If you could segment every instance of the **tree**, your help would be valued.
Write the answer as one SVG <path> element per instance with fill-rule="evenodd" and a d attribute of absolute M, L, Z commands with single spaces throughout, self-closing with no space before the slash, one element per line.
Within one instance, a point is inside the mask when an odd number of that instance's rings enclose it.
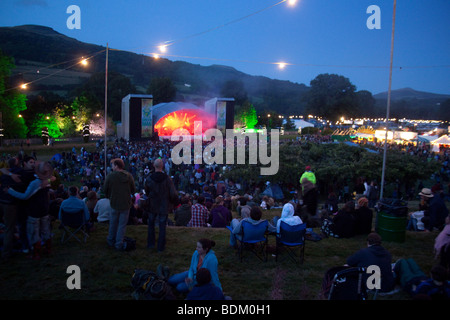
<path fill-rule="evenodd" d="M 258 122 L 256 111 L 254 107 L 250 102 L 246 101 L 237 111 L 235 116 L 238 126 L 244 126 L 249 129 L 253 129 Z"/>
<path fill-rule="evenodd" d="M 7 86 L 11 71 L 14 67 L 14 63 L 12 58 L 5 55 L 4 56 L 0 50 L 0 108 L 2 115 L 2 119 L 3 133 L 5 138 L 26 138 L 28 132 L 24 119 L 20 113 L 26 109 L 26 96 Z"/>
<path fill-rule="evenodd" d="M 160 78 L 154 78 L 152 79 L 146 93 L 153 95 L 153 104 L 155 105 L 160 103 L 169 102 L 173 101 L 176 96 L 177 90 L 171 79 L 167 77 Z"/>
<path fill-rule="evenodd" d="M 375 100 L 371 92 L 364 90 L 356 92 L 356 98 L 359 111 L 360 111 L 358 115 L 360 117 L 376 117 L 375 102 Z"/>
<path fill-rule="evenodd" d="M 131 82 L 129 78 L 117 72 L 109 71 L 108 74 L 108 99 L 107 108 L 108 114 L 112 117 L 114 121 L 120 121 L 121 117 L 121 111 L 122 99 L 130 93 L 136 93 L 136 87 Z M 84 85 L 75 92 L 76 96 L 85 96 L 89 103 L 89 106 L 94 112 L 104 110 L 105 92 L 105 72 L 100 72 L 92 75 Z"/>
<path fill-rule="evenodd" d="M 339 75 L 333 74 L 320 74 L 309 83 L 311 87 L 306 97 L 307 101 L 306 111 L 309 113 L 335 121 L 339 119 L 343 116 L 347 118 L 355 117 L 357 115 L 358 107 L 355 91 L 356 91 L 356 87 L 351 83 L 349 79 Z"/>

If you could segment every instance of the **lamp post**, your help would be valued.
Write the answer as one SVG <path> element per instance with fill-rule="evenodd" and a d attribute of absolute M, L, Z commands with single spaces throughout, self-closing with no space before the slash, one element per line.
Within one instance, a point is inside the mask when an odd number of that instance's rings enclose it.
<path fill-rule="evenodd" d="M 104 162 L 105 160 L 104 173 L 105 171 L 104 177 L 106 180 L 107 166 L 107 103 L 108 95 L 107 97 L 108 81 L 108 44 L 107 42 L 106 51 L 105 74 L 105 104 L 104 109 L 105 107 L 104 114 L 105 126 L 105 130 L 104 137 L 105 135 L 104 148 L 104 158 L 105 156 Z"/>
<path fill-rule="evenodd" d="M 391 93 L 392 75 L 393 61 L 394 39 L 395 26 L 396 4 L 396 0 L 394 0 L 393 11 L 393 20 L 392 27 L 391 42 L 390 63 L 389 82 L 387 102 L 386 126 L 384 148 L 383 159 L 382 174 L 380 192 L 380 199 L 382 199 L 383 195 L 385 175 L 386 160 L 387 146 L 387 141 L 389 126 L 389 119 L 390 105 Z"/>

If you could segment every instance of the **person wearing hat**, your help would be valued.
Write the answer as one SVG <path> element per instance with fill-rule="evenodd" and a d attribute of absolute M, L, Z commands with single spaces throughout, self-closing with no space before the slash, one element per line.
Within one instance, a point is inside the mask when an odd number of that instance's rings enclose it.
<path fill-rule="evenodd" d="M 32 259 L 40 259 L 40 255 L 42 250 L 41 246 L 41 242 L 44 241 L 46 250 L 49 252 L 51 247 L 51 233 L 50 226 L 49 203 L 49 197 L 48 193 L 50 187 L 51 179 L 53 172 L 53 168 L 49 162 L 42 162 L 35 166 L 35 179 L 30 183 L 25 192 L 19 192 L 10 187 L 7 192 L 14 197 L 23 200 L 27 200 L 26 209 L 28 218 L 27 219 L 27 237 L 30 245 L 33 249 Z"/>
<path fill-rule="evenodd" d="M 424 216 L 422 219 L 426 231 L 432 231 L 435 229 L 439 230 L 439 231 L 443 229 L 445 225 L 445 218 L 448 216 L 449 212 L 446 206 L 443 198 L 439 190 L 434 190 L 437 192 L 433 194 L 433 191 L 427 188 L 425 188 L 418 194 L 422 197 L 428 199 L 428 209 L 424 212 Z"/>

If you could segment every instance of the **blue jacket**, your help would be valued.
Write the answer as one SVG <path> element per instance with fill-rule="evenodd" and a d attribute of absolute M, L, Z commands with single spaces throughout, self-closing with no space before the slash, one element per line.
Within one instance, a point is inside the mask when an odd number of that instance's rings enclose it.
<path fill-rule="evenodd" d="M 213 250 L 208 250 L 210 251 L 206 254 L 201 266 L 201 268 L 205 268 L 209 270 L 211 275 L 211 283 L 222 290 L 222 287 L 218 275 L 218 261 L 215 254 Z M 197 282 L 196 281 L 197 266 L 199 261 L 199 255 L 197 250 L 193 253 L 188 274 L 189 278 L 194 280 L 194 286 Z"/>
<path fill-rule="evenodd" d="M 61 211 L 62 209 L 67 212 L 73 213 L 77 212 L 81 210 L 84 210 L 85 218 L 86 221 L 89 221 L 90 216 L 89 211 L 84 201 L 80 199 L 75 196 L 68 196 L 70 197 L 61 202 L 60 209 L 58 219 L 61 220 Z"/>
<path fill-rule="evenodd" d="M 211 283 L 210 283 L 200 286 L 194 286 L 194 287 L 189 293 L 186 298 L 186 300 L 223 300 L 225 299 L 222 291 L 217 287 Z"/>

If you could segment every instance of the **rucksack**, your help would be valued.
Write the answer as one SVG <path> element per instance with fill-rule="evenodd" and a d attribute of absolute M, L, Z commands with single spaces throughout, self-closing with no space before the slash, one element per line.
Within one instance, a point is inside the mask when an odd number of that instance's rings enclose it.
<path fill-rule="evenodd" d="M 158 273 L 151 271 L 143 269 L 135 269 L 134 273 L 131 280 L 131 285 L 134 290 L 132 296 L 137 300 L 171 300 L 175 299 L 170 285 L 167 282 L 169 274 L 167 270 L 163 275 L 159 270 L 162 270 L 159 265 L 158 268 Z"/>

